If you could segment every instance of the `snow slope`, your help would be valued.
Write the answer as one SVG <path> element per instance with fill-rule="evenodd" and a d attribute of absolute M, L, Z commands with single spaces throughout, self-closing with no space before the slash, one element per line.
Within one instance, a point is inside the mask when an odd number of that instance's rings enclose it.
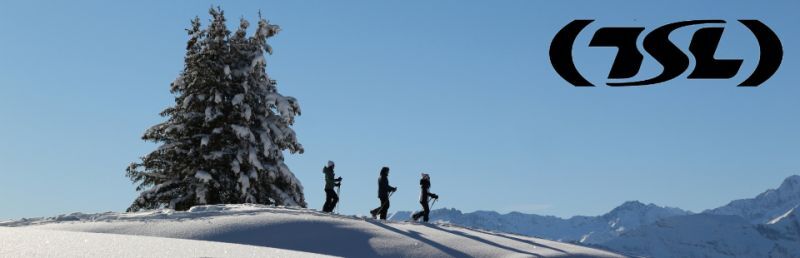
<path fill-rule="evenodd" d="M 625 232 L 654 222 L 660 219 L 691 214 L 690 212 L 675 208 L 658 206 L 653 204 L 646 204 L 636 201 L 628 201 L 605 214 L 598 216 L 577 216 L 567 219 L 551 216 L 545 216 L 515 212 L 501 214 L 491 211 L 479 211 L 466 213 L 453 209 L 439 209 L 431 211 L 431 220 L 450 223 L 469 227 L 534 236 L 563 241 L 576 242 L 591 244 L 601 243 L 612 239 Z M 390 219 L 400 221 L 408 220 L 412 212 L 397 212 Z"/>
<path fill-rule="evenodd" d="M 800 245 L 800 216 L 796 210 L 792 208 L 792 210 L 783 215 L 782 216 L 771 221 L 765 225 L 761 225 L 762 230 L 762 234 L 771 239 L 782 239 L 791 240 Z"/>
<path fill-rule="evenodd" d="M 528 237 L 470 229 L 449 225 L 384 222 L 350 216 L 329 215 L 303 209 L 277 208 L 255 205 L 211 205 L 195 207 L 186 212 L 177 212 L 170 210 L 161 210 L 137 213 L 68 214 L 46 219 L 31 219 L 0 223 L 0 226 L 14 226 L 26 229 L 87 232 L 200 240 L 291 250 L 321 254 L 350 257 L 624 257 L 610 252 L 576 245 Z"/>
<path fill-rule="evenodd" d="M 139 236 L 77 232 L 42 230 L 27 228 L 16 228 L 0 227 L 0 257 L 143 257 L 327 257 L 322 255 L 264 247 L 203 241 Z"/>

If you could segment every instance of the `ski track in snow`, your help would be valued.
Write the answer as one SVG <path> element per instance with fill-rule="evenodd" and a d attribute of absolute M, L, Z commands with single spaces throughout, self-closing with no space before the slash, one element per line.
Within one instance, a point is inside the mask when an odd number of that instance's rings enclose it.
<path fill-rule="evenodd" d="M 29 244 L 23 240 L 8 239 L 17 234 L 9 234 L 9 230 L 36 232 L 30 234 L 42 234 L 44 230 L 56 230 L 58 233 L 89 234 L 77 232 L 110 233 L 116 235 L 91 234 L 99 242 L 108 236 L 106 241 L 115 241 L 117 237 L 142 238 L 142 242 L 134 241 L 130 245 L 138 245 L 136 252 L 161 252 L 153 254 L 154 256 L 172 256 L 162 252 L 168 252 L 169 247 L 187 245 L 189 250 L 193 244 L 210 242 L 188 240 L 203 240 L 217 242 L 213 244 L 230 245 L 230 249 L 245 255 L 232 255 L 232 254 L 214 252 L 215 250 L 226 250 L 227 246 L 211 247 L 207 255 L 203 249 L 196 250 L 205 256 L 248 257 L 257 254 L 270 256 L 270 252 L 286 250 L 287 253 L 273 253 L 272 256 L 292 256 L 294 251 L 346 257 L 625 257 L 608 251 L 553 241 L 504 233 L 489 232 L 442 224 L 418 224 L 409 222 L 390 222 L 362 218 L 357 216 L 327 215 L 312 210 L 294 208 L 269 207 L 260 205 L 208 205 L 208 206 L 197 206 L 186 212 L 159 210 L 139 213 L 98 213 L 98 214 L 73 213 L 52 218 L 23 219 L 24 220 L 0 223 L 0 226 L 20 227 L 19 228 L 0 228 L 0 250 L 7 250 L 5 246 L 11 243 L 11 250 L 16 250 L 12 241 L 17 241 L 18 245 L 43 245 L 34 241 Z M 71 250 L 104 252 L 102 254 L 115 254 L 117 250 L 127 250 L 125 245 L 118 248 L 116 245 L 83 246 L 80 242 L 67 243 Z M 155 244 L 159 237 L 174 238 L 168 241 L 189 239 L 164 247 L 166 244 Z M 67 253 L 66 257 L 85 256 L 82 253 Z M 41 256 L 49 256 L 45 245 Z M 240 249 L 247 246 L 255 249 Z M 0 251 L 0 256 L 6 255 Z"/>

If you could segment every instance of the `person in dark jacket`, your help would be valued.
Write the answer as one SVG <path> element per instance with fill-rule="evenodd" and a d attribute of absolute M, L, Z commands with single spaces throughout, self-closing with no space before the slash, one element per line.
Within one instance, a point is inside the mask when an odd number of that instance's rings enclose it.
<path fill-rule="evenodd" d="M 422 173 L 422 177 L 420 181 L 421 191 L 420 200 L 419 200 L 424 210 L 414 213 L 411 218 L 416 222 L 421 216 L 424 222 L 429 222 L 429 215 L 430 211 L 429 206 L 429 198 L 438 199 L 438 195 L 434 194 L 429 191 L 431 185 L 430 182 L 430 178 L 428 174 Z"/>
<path fill-rule="evenodd" d="M 389 173 L 389 167 L 383 167 L 380 172 L 380 176 L 378 180 L 378 197 L 382 205 L 377 208 L 370 211 L 373 219 L 380 214 L 380 219 L 386 220 L 388 210 L 390 205 L 389 200 L 389 192 L 394 192 L 398 189 L 389 185 L 388 177 Z"/>
<path fill-rule="evenodd" d="M 327 166 L 323 167 L 323 172 L 325 175 L 325 186 L 326 200 L 323 206 L 323 212 L 332 212 L 337 204 L 339 199 L 337 193 L 334 191 L 334 187 L 339 187 L 341 183 L 342 177 L 335 178 L 334 167 L 335 165 L 333 161 L 328 161 Z"/>

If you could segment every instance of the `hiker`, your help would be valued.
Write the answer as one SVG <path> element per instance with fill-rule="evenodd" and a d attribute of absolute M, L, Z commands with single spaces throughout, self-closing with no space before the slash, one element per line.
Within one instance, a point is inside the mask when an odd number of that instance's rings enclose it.
<path fill-rule="evenodd" d="M 388 177 L 389 173 L 389 167 L 383 167 L 380 172 L 380 176 L 378 180 L 378 197 L 381 201 L 381 205 L 377 208 L 370 211 L 373 219 L 380 214 L 380 219 L 385 220 L 387 216 L 387 213 L 390 205 L 389 200 L 389 194 L 394 192 L 398 189 L 389 185 Z"/>
<path fill-rule="evenodd" d="M 424 222 L 429 222 L 429 215 L 430 211 L 429 206 L 429 198 L 438 199 L 438 195 L 433 193 L 429 192 L 430 186 L 430 179 L 429 174 L 423 173 L 421 175 L 420 184 L 421 188 L 420 203 L 422 206 L 423 210 L 415 213 L 412 216 L 413 221 L 417 221 L 421 216 Z"/>
<path fill-rule="evenodd" d="M 323 212 L 332 212 L 337 204 L 339 199 L 338 194 L 334 191 L 334 187 L 340 187 L 342 177 L 335 178 L 334 169 L 335 165 L 333 161 L 328 161 L 327 166 L 323 167 L 323 172 L 325 175 L 325 186 L 326 200 L 323 206 Z"/>

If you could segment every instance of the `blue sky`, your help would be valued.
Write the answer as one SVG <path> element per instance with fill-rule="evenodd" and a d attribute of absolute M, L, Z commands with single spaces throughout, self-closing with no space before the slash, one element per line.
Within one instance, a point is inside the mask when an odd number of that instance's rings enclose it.
<path fill-rule="evenodd" d="M 436 206 L 472 210 L 518 211 L 563 216 L 601 214 L 630 199 L 700 211 L 776 187 L 784 177 L 800 173 L 798 107 L 798 30 L 797 1 L 658 2 L 646 1 L 441 1 L 239 1 L 221 4 L 233 29 L 239 17 L 255 20 L 258 10 L 284 30 L 271 43 L 276 53 L 268 57 L 268 73 L 278 81 L 279 92 L 299 98 L 303 113 L 294 126 L 307 153 L 288 156 L 287 163 L 304 185 L 309 206 L 320 209 L 324 199 L 322 167 L 329 158 L 337 162 L 337 173 L 343 177 L 341 212 L 360 215 L 377 205 L 376 180 L 380 166 L 392 167 L 391 183 L 399 188 L 392 201 L 392 210 L 417 210 L 419 172 L 430 172 L 434 191 L 442 197 Z M 6 1 L 0 13 L 0 219 L 54 215 L 66 212 L 123 211 L 137 195 L 124 173 L 126 166 L 156 147 L 139 139 L 146 128 L 162 120 L 157 113 L 174 102 L 168 86 L 182 68 L 188 21 L 196 15 L 207 21 L 207 8 L 223 1 L 142 1 L 123 3 L 104 1 Z M 757 54 L 754 39 L 736 23 L 728 23 L 717 53 L 718 58 L 745 58 L 741 73 L 732 80 L 684 80 L 689 71 L 671 82 L 645 87 L 617 88 L 576 88 L 563 81 L 551 68 L 547 53 L 552 36 L 572 19 L 597 19 L 576 42 L 576 63 L 590 81 L 603 82 L 616 52 L 613 48 L 586 48 L 592 30 L 602 26 L 646 26 L 648 31 L 663 24 L 689 19 L 759 19 L 771 27 L 782 39 L 785 54 L 782 66 L 773 78 L 758 88 L 735 88 L 753 69 Z M 656 74 L 662 68 L 647 55 L 641 76 Z M 677 31 L 671 38 L 684 49 L 693 29 Z"/>

